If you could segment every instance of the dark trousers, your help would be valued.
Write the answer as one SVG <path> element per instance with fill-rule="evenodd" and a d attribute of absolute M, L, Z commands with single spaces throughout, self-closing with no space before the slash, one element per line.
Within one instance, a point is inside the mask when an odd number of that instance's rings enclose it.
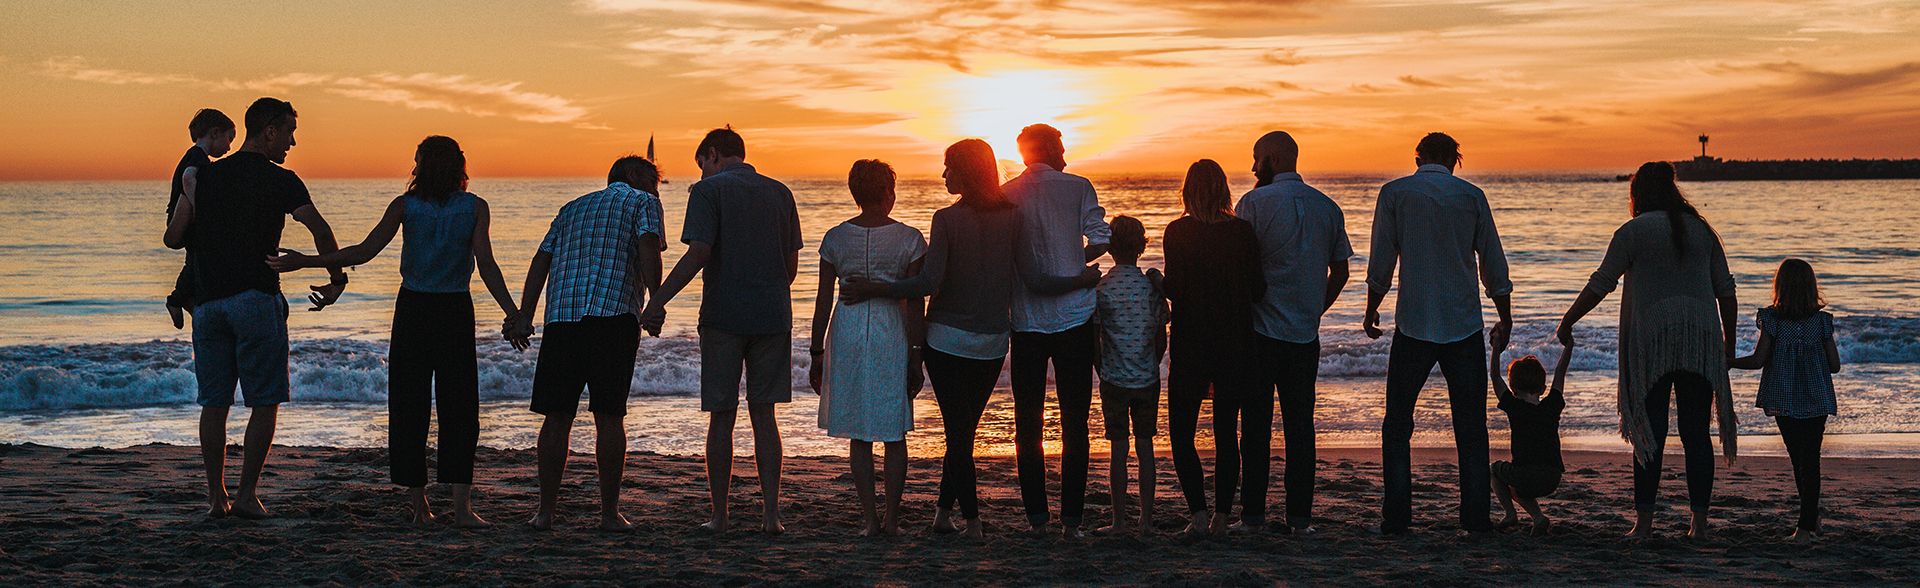
<path fill-rule="evenodd" d="M 391 477 L 395 485 L 421 487 L 427 483 L 426 446 L 431 411 L 436 404 L 439 413 L 438 456 L 438 482 L 465 484 L 472 483 L 475 451 L 478 438 L 478 391 L 473 303 L 469 293 L 422 293 L 401 289 L 396 302 L 389 356 L 389 441 Z"/>
<path fill-rule="evenodd" d="M 1684 449 L 1689 500 L 1692 511 L 1705 514 L 1710 504 L 1714 481 L 1714 450 L 1709 432 L 1714 392 L 1711 384 L 1704 376 L 1688 372 L 1677 372 L 1662 377 L 1647 393 L 1645 404 L 1646 418 L 1652 429 L 1654 449 L 1651 463 L 1643 464 L 1636 459 L 1634 466 L 1634 493 L 1636 510 L 1651 510 L 1656 506 L 1661 468 L 1668 428 L 1668 407 L 1670 400 L 1677 406 L 1678 429 Z"/>
<path fill-rule="evenodd" d="M 1210 388 L 1213 393 L 1213 432 L 1215 440 L 1215 513 L 1230 515 L 1236 492 L 1241 487 L 1243 468 L 1248 482 L 1243 498 L 1243 519 L 1259 525 L 1264 522 L 1264 506 L 1271 451 L 1273 397 L 1271 389 L 1260 390 L 1246 361 L 1228 355 L 1178 355 L 1170 371 L 1168 390 L 1169 439 L 1180 484 L 1190 512 L 1206 512 L 1205 474 L 1195 447 L 1199 410 Z"/>
<path fill-rule="evenodd" d="M 1319 341 L 1301 344 L 1260 337 L 1257 349 L 1264 380 L 1260 385 L 1260 395 L 1266 396 L 1270 414 L 1273 397 L 1277 393 L 1281 415 L 1285 448 L 1284 488 L 1286 493 L 1286 522 L 1291 528 L 1311 527 L 1316 465 L 1315 432 L 1313 414 L 1316 401 L 1316 385 L 1320 348 Z M 1243 454 L 1249 463 L 1272 455 L 1269 447 L 1250 449 L 1253 441 L 1243 441 Z M 1249 467 L 1247 494 L 1254 494 L 1256 478 Z M 1265 481 L 1262 475 L 1259 480 L 1260 493 L 1264 494 Z"/>
<path fill-rule="evenodd" d="M 1490 530 L 1488 434 L 1486 424 L 1488 385 L 1487 360 L 1484 333 L 1478 332 L 1464 340 L 1448 343 L 1433 343 L 1409 337 L 1396 331 L 1392 340 L 1388 368 L 1385 418 L 1382 426 L 1384 477 L 1383 531 L 1390 533 L 1406 532 L 1411 523 L 1411 439 L 1414 428 L 1414 410 L 1418 396 L 1437 362 L 1446 381 L 1459 466 L 1460 524 L 1464 530 Z"/>
<path fill-rule="evenodd" d="M 1016 452 L 1023 501 L 1030 524 L 1044 525 L 1049 519 L 1043 442 L 1047 367 L 1051 360 L 1059 406 L 1062 449 L 1061 497 L 1063 523 L 1075 527 L 1082 521 L 1090 451 L 1088 421 L 1093 393 L 1093 366 L 1096 356 L 1096 327 L 1089 323 L 1056 333 L 1014 332 L 1011 343 L 1011 381 L 1015 404 Z"/>
<path fill-rule="evenodd" d="M 1819 502 L 1820 498 L 1820 456 L 1827 416 L 1802 419 L 1780 416 L 1775 419 L 1790 456 L 1799 497 L 1799 516 L 1797 525 L 1799 529 L 1817 532 L 1820 526 Z"/>
<path fill-rule="evenodd" d="M 945 353 L 929 347 L 924 350 L 924 365 L 941 413 L 946 446 L 943 461 L 937 506 L 942 509 L 952 509 L 957 501 L 963 518 L 974 519 L 980 517 L 974 457 L 974 442 L 980 420 L 1001 371 L 1005 359 L 987 360 L 969 359 Z"/>

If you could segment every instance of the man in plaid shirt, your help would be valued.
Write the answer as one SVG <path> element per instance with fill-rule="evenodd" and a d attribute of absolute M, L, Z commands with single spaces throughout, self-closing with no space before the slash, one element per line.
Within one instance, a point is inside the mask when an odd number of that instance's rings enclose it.
<path fill-rule="evenodd" d="M 550 528 L 582 387 L 586 387 L 596 427 L 596 452 L 602 504 L 600 527 L 605 530 L 626 531 L 633 529 L 618 508 L 626 445 L 624 419 L 640 331 L 637 317 L 646 294 L 659 288 L 664 234 L 657 168 L 647 159 L 629 155 L 613 163 L 606 189 L 581 196 L 561 208 L 530 265 L 519 316 L 504 330 L 515 346 L 524 349 L 533 330 L 531 320 L 544 286 L 552 291 L 534 381 L 531 410 L 546 416 L 538 439 L 540 505 L 530 524 L 539 529 Z"/>

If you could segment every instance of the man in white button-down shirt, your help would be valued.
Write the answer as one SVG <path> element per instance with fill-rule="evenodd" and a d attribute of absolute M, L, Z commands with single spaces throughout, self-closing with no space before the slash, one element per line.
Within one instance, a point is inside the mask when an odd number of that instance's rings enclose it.
<path fill-rule="evenodd" d="M 1342 209 L 1325 194 L 1305 183 L 1297 170 L 1299 146 L 1287 132 L 1275 131 L 1264 136 L 1255 144 L 1253 169 L 1259 185 L 1240 199 L 1234 214 L 1253 224 L 1260 245 L 1262 269 L 1267 286 L 1264 298 L 1255 305 L 1258 361 L 1262 381 L 1257 394 L 1244 403 L 1249 426 L 1265 425 L 1242 436 L 1241 448 L 1244 465 L 1242 526 L 1257 527 L 1264 523 L 1268 463 L 1271 459 L 1271 420 L 1277 390 L 1285 440 L 1286 524 L 1290 532 L 1310 532 L 1315 466 L 1315 435 L 1313 414 L 1320 347 L 1318 331 L 1323 313 L 1333 305 L 1349 279 L 1349 258 L 1353 255 Z"/>
<path fill-rule="evenodd" d="M 1369 337 L 1380 337 L 1378 309 L 1391 285 L 1396 263 L 1401 274 L 1388 367 L 1385 417 L 1382 426 L 1385 499 L 1380 533 L 1405 534 L 1411 522 L 1410 446 L 1415 402 L 1436 362 L 1447 382 L 1460 475 L 1460 523 L 1466 531 L 1490 530 L 1488 439 L 1486 423 L 1488 384 L 1487 342 L 1503 350 L 1511 327 L 1510 282 L 1506 260 L 1485 194 L 1480 188 L 1451 174 L 1460 161 L 1459 144 L 1444 133 L 1430 133 L 1416 147 L 1418 172 L 1383 185 L 1374 216 L 1368 275 L 1368 305 L 1363 326 Z M 1499 322 L 1485 334 L 1475 277 L 1498 309 Z"/>
<path fill-rule="evenodd" d="M 1096 301 L 1091 282 L 1061 293 L 1046 292 L 1033 283 L 1015 289 L 1012 311 L 1011 372 L 1016 414 L 1016 449 L 1022 496 L 1028 520 L 1036 532 L 1043 530 L 1049 518 L 1043 443 L 1044 407 L 1048 361 L 1052 362 L 1062 430 L 1062 520 L 1067 537 L 1078 536 L 1085 498 L 1089 448 L 1088 426 L 1097 330 L 1091 323 Z M 1065 173 L 1064 149 L 1058 129 L 1040 123 L 1024 128 L 1017 141 L 1027 170 L 1004 185 L 1007 197 L 1019 207 L 1022 231 L 1015 254 L 1024 275 L 1071 276 L 1081 274 L 1083 266 L 1106 253 L 1111 232 L 1091 182 L 1082 177 Z"/>

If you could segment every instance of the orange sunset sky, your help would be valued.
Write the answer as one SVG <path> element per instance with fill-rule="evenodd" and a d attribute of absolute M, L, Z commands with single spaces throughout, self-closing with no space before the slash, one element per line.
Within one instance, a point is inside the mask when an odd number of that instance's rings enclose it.
<path fill-rule="evenodd" d="M 557 0 L 542 2 L 7 2 L 0 24 L 0 179 L 160 178 L 188 144 L 185 122 L 199 106 L 219 107 L 238 119 L 250 99 L 266 94 L 291 100 L 301 113 L 299 141 L 287 164 L 308 177 L 405 176 L 413 145 L 426 134 L 449 134 L 465 144 L 476 176 L 599 175 L 614 155 L 640 151 L 653 133 L 669 175 L 691 172 L 691 149 L 703 130 L 729 122 L 747 137 L 750 161 L 775 174 L 839 174 L 855 158 L 880 157 L 911 173 L 937 173 L 940 149 L 958 137 L 982 136 L 1006 153 L 1021 124 L 1049 121 L 1064 130 L 1076 172 L 1174 172 L 1205 156 L 1242 170 L 1253 139 L 1268 129 L 1291 129 L 1304 145 L 1303 168 L 1322 171 L 1383 171 L 1410 168 L 1411 146 L 1424 131 L 1446 130 L 1463 141 L 1469 169 L 1629 169 L 1640 161 L 1692 155 L 1697 131 L 1713 134 L 1716 154 L 1729 157 L 1920 157 L 1920 1 L 1820 1 L 1303 0 L 801 1 Z"/>

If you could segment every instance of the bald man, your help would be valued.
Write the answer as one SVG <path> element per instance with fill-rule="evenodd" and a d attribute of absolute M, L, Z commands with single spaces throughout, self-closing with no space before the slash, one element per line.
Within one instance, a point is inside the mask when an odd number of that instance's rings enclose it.
<path fill-rule="evenodd" d="M 1259 185 L 1241 198 L 1234 213 L 1254 226 L 1260 249 L 1267 294 L 1256 305 L 1256 332 L 1262 383 L 1244 407 L 1250 430 L 1244 433 L 1241 447 L 1244 472 L 1242 526 L 1256 530 L 1265 523 L 1265 498 L 1271 454 L 1271 421 L 1277 392 L 1282 415 L 1285 449 L 1286 531 L 1312 533 L 1311 509 L 1315 471 L 1313 412 L 1319 355 L 1319 330 L 1322 314 L 1333 305 L 1349 278 L 1349 258 L 1353 255 L 1342 210 L 1331 198 L 1304 182 L 1297 170 L 1299 146 L 1287 132 L 1273 131 L 1260 138 L 1255 145 L 1253 170 Z"/>

